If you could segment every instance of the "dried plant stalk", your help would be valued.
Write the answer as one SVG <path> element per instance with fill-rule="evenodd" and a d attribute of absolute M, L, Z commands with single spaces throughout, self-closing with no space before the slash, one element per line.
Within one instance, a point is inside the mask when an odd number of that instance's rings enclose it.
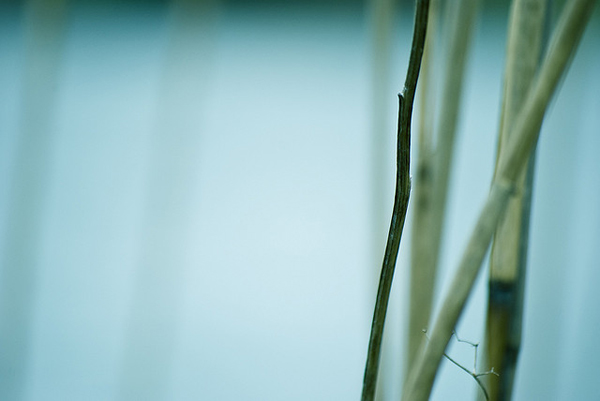
<path fill-rule="evenodd" d="M 405 360 L 405 367 L 411 366 L 423 338 L 421 330 L 428 325 L 435 281 L 435 269 L 436 261 L 433 256 L 429 239 L 431 235 L 431 208 L 433 200 L 433 185 L 434 169 L 433 146 L 433 132 L 434 96 L 433 73 L 432 68 L 435 64 L 433 60 L 433 49 L 438 17 L 438 0 L 432 0 L 430 4 L 427 33 L 425 44 L 418 88 L 418 99 L 420 110 L 418 125 L 418 147 L 417 168 L 413 178 L 413 219 L 411 240 L 410 283 L 410 308 L 407 356 Z"/>
<path fill-rule="evenodd" d="M 437 137 L 436 158 L 427 155 L 426 142 L 425 151 L 421 153 L 416 177 L 417 197 L 415 204 L 415 218 L 413 236 L 413 249 L 411 264 L 410 307 L 407 366 L 412 366 L 423 340 L 422 330 L 428 327 L 432 308 L 433 296 L 443 228 L 445 210 L 452 160 L 465 67 L 472 30 L 477 12 L 478 0 L 457 0 L 447 4 L 447 14 L 445 18 L 447 22 L 448 52 L 445 62 L 446 68 L 442 89 Z"/>
<path fill-rule="evenodd" d="M 391 46 L 396 5 L 394 0 L 370 0 L 368 3 L 370 15 L 371 55 L 371 81 L 372 85 L 371 100 L 371 116 L 370 177 L 371 187 L 370 191 L 371 213 L 371 239 L 369 263 L 373 262 L 372 280 L 368 280 L 369 288 L 375 288 L 379 278 L 378 263 L 381 252 L 381 245 L 385 239 L 388 221 L 385 196 L 386 192 L 388 160 L 385 156 L 387 149 L 388 121 L 389 113 L 388 106 L 391 77 L 391 59 L 392 55 Z M 385 376 L 381 375 L 378 381 L 378 388 L 385 388 Z M 379 391 L 376 399 L 380 401 L 384 399 L 384 391 Z M 386 355 L 382 355 L 382 364 L 386 364 Z"/>
<path fill-rule="evenodd" d="M 411 137 L 410 132 L 414 99 L 421 63 L 426 33 L 429 4 L 429 0 L 418 0 L 416 4 L 415 20 L 410 58 L 404 87 L 399 97 L 396 185 L 392 216 L 377 293 L 372 323 L 366 362 L 361 400 L 370 401 L 374 400 L 381 350 L 381 345 L 390 292 L 398 254 L 399 247 L 407 210 L 410 192 L 410 147 Z"/>
<path fill-rule="evenodd" d="M 512 392 L 514 375 L 521 339 L 523 293 L 528 242 L 530 206 L 534 164 L 534 154 L 516 180 L 515 194 L 509 201 L 504 218 L 500 220 L 493 240 L 490 262 L 489 297 L 486 330 L 486 364 L 488 368 L 493 367 L 499 374 L 499 378 L 490 378 L 487 385 L 490 400 L 509 400 Z M 515 0 L 512 4 L 510 14 L 502 112 L 498 150 L 498 161 L 501 157 L 502 149 L 507 145 L 513 122 L 524 101 L 538 67 L 542 50 L 545 24 L 547 13 L 546 0 Z"/>
<path fill-rule="evenodd" d="M 540 126 L 549 102 L 579 42 L 595 4 L 595 0 L 574 0 L 567 3 L 552 38 L 548 52 L 537 76 L 515 121 L 506 148 L 502 152 L 488 198 L 478 219 L 449 290 L 432 330 L 430 340 L 412 368 L 403 393 L 403 401 L 423 401 L 429 398 L 435 377 L 446 347 L 472 288 L 498 222 L 506 208 L 517 179 L 538 139 Z"/>

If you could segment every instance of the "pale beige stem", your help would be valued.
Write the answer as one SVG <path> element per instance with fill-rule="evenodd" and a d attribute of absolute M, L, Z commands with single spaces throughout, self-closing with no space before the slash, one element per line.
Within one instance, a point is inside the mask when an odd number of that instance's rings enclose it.
<path fill-rule="evenodd" d="M 500 377 L 490 377 L 486 380 L 489 393 L 489 400 L 510 400 L 517 358 L 520 347 L 522 307 L 522 293 L 525 275 L 529 228 L 529 217 L 534 161 L 532 156 L 517 178 L 515 194 L 509 201 L 505 215 L 500 221 L 496 230 L 490 259 L 489 297 L 486 330 L 486 361 L 487 369 L 493 367 Z M 538 67 L 542 50 L 547 11 L 546 0 L 516 0 L 512 3 L 510 16 L 504 84 L 504 92 L 498 150 L 498 161 L 507 145 L 513 122 L 523 104 Z"/>
<path fill-rule="evenodd" d="M 420 110 L 418 124 L 418 147 L 417 168 L 413 178 L 413 217 L 411 241 L 410 302 L 408 345 L 405 361 L 405 368 L 410 366 L 414 361 L 423 338 L 422 331 L 428 324 L 432 302 L 435 279 L 434 273 L 436 261 L 432 258 L 433 254 L 430 243 L 431 231 L 431 208 L 433 200 L 433 182 L 434 172 L 433 143 L 433 117 L 435 109 L 434 100 L 434 59 L 433 50 L 437 26 L 437 20 L 439 12 L 438 1 L 434 0 L 430 4 L 428 30 L 425 45 L 418 89 L 419 94 L 417 98 Z M 405 369 L 405 376 L 409 370 Z"/>
<path fill-rule="evenodd" d="M 371 95 L 371 155 L 370 159 L 371 175 L 370 205 L 371 213 L 371 238 L 369 264 L 379 267 L 378 265 L 387 233 L 388 215 L 386 193 L 387 184 L 390 180 L 387 173 L 392 165 L 386 156 L 387 148 L 387 139 L 392 127 L 388 123 L 390 115 L 389 107 L 391 82 L 391 50 L 393 26 L 396 8 L 394 0 L 370 0 L 368 4 L 370 15 L 371 51 L 371 82 L 372 86 Z M 384 384 L 387 377 L 383 374 L 378 376 L 376 400 L 381 401 L 385 398 L 387 386 Z M 372 280 L 367 281 L 369 288 L 376 288 L 379 277 L 379 269 L 373 269 Z M 385 353 L 382 357 L 382 365 L 387 365 L 390 355 Z M 375 290 L 371 295 L 375 297 Z"/>
<path fill-rule="evenodd" d="M 420 180 L 425 187 L 421 187 L 421 195 L 428 196 L 429 200 L 425 200 L 420 195 L 415 204 L 415 216 L 417 220 L 414 224 L 413 239 L 418 242 L 413 249 L 415 253 L 411 262 L 410 312 L 408 334 L 408 366 L 412 366 L 423 339 L 422 330 L 428 326 L 431 313 L 444 218 L 446 201 L 452 160 L 465 67 L 472 30 L 477 12 L 478 0 L 458 0 L 447 3 L 445 20 L 447 25 L 445 37 L 448 38 L 445 75 L 443 80 L 435 157 L 431 171 L 427 171 L 427 165 L 419 164 L 416 180 Z M 431 187 L 427 186 L 430 179 Z"/>
<path fill-rule="evenodd" d="M 394 0 L 371 0 L 369 3 L 371 43 L 371 111 L 371 153 L 370 162 L 372 187 L 370 191 L 371 199 L 371 256 L 369 261 L 377 265 L 381 257 L 382 247 L 387 234 L 388 217 L 386 190 L 388 183 L 392 177 L 389 171 L 393 165 L 387 156 L 387 139 L 393 127 L 390 123 L 390 100 L 395 101 L 394 93 L 390 92 L 391 84 L 391 54 L 392 34 L 396 8 Z M 373 282 L 369 282 L 369 288 L 376 286 L 378 278 L 378 269 L 374 269 Z"/>
<path fill-rule="evenodd" d="M 539 136 L 539 128 L 551 97 L 555 91 L 571 57 L 574 53 L 595 4 L 595 0 L 574 0 L 567 3 L 552 38 L 550 46 L 539 73 L 514 124 L 506 149 L 502 154 L 489 196 L 479 217 L 442 307 L 431 332 L 430 340 L 412 368 L 403 393 L 403 401 L 424 401 L 429 398 L 435 377 L 446 347 L 470 293 L 488 247 L 494 230 L 507 205 L 511 191 Z"/>

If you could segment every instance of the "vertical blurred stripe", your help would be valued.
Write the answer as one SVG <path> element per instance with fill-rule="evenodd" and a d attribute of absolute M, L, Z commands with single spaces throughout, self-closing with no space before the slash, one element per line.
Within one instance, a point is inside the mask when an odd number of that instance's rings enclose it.
<path fill-rule="evenodd" d="M 25 398 L 30 352 L 30 344 L 36 287 L 36 274 L 40 249 L 44 207 L 46 200 L 46 189 L 52 165 L 52 147 L 55 128 L 55 108 L 65 32 L 67 4 L 66 0 L 31 0 L 25 4 L 23 24 L 24 34 L 24 57 L 22 73 L 22 89 L 20 103 L 20 130 L 11 185 L 9 189 L 9 206 L 3 255 L 0 260 L 0 379 L 1 399 L 17 401 Z"/>
<path fill-rule="evenodd" d="M 386 161 L 386 156 L 391 153 L 386 151 L 387 138 L 394 135 L 395 130 L 390 125 L 390 102 L 397 102 L 393 94 L 402 88 L 391 88 L 392 33 L 394 17 L 396 9 L 394 0 L 371 0 L 369 4 L 371 45 L 371 96 L 370 100 L 371 152 L 371 215 L 372 259 L 374 263 L 374 285 L 370 284 L 374 290 L 377 285 L 391 211 L 386 209 L 386 205 L 392 204 L 385 199 L 387 183 L 393 183 L 393 173 L 394 159 Z"/>
<path fill-rule="evenodd" d="M 203 268 L 199 266 L 187 267 L 186 256 L 195 245 L 191 236 L 191 214 L 194 209 L 202 134 L 197 123 L 202 107 L 207 82 L 212 40 L 210 29 L 215 19 L 216 1 L 174 0 L 169 11 L 169 35 L 158 105 L 156 127 L 150 163 L 142 238 L 141 256 L 137 270 L 126 334 L 119 398 L 124 401 L 137 400 L 164 400 L 169 398 L 169 385 L 174 351 L 177 341 L 184 275 L 187 268 Z"/>
<path fill-rule="evenodd" d="M 536 152 L 535 148 L 516 182 L 516 193 L 509 202 L 504 218 L 500 220 L 495 232 L 490 255 L 488 304 L 486 328 L 486 350 L 484 355 L 487 371 L 493 367 L 499 374 L 499 378 L 486 377 L 490 400 L 512 400 L 512 393 L 521 345 L 523 305 L 529 243 L 529 234 L 532 192 L 535 170 L 535 160 Z M 502 109 L 498 143 L 498 161 L 507 145 L 515 119 L 523 105 L 528 91 L 531 86 L 543 55 L 548 29 L 549 9 L 547 0 L 516 0 L 511 3 L 507 39 L 506 62 L 504 75 Z"/>
<path fill-rule="evenodd" d="M 370 160 L 370 193 L 371 210 L 369 214 L 371 238 L 369 263 L 372 267 L 373 279 L 367 281 L 371 296 L 370 301 L 375 298 L 386 240 L 388 226 L 391 215 L 391 198 L 386 200 L 387 188 L 393 181 L 393 169 L 394 163 L 393 152 L 388 152 L 386 148 L 388 143 L 387 138 L 394 135 L 395 130 L 390 124 L 390 102 L 396 102 L 393 92 L 399 92 L 401 88 L 391 88 L 392 40 L 393 24 L 395 17 L 396 5 L 393 0 L 370 0 L 368 4 L 369 8 L 370 35 L 371 48 L 370 54 L 371 60 L 370 135 L 371 139 Z M 376 400 L 385 400 L 388 389 L 385 384 L 389 371 L 385 368 L 393 363 L 388 353 L 383 352 L 381 364 L 382 368 L 378 378 Z M 384 349 L 387 342 L 384 337 Z M 386 158 L 389 154 L 392 158 Z"/>

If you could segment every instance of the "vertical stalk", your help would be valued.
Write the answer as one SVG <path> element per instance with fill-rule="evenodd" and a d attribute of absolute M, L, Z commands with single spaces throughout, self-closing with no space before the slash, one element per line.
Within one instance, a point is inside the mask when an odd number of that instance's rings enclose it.
<path fill-rule="evenodd" d="M 118 399 L 126 401 L 133 400 L 159 401 L 168 399 L 168 381 L 175 349 L 179 319 L 179 309 L 191 238 L 191 216 L 196 199 L 195 188 L 198 160 L 200 156 L 201 133 L 198 124 L 198 115 L 203 109 L 204 93 L 210 78 L 208 73 L 212 46 L 211 28 L 215 21 L 218 0 L 172 0 L 169 12 L 169 39 L 162 76 L 159 108 L 157 114 L 157 128 L 153 136 L 143 228 L 142 248 L 135 279 L 129 315 L 118 395 Z"/>
<path fill-rule="evenodd" d="M 427 33 L 418 88 L 420 112 L 418 123 L 418 147 L 417 168 L 413 178 L 413 217 L 411 241 L 410 280 L 410 300 L 408 346 L 405 362 L 405 368 L 411 366 L 414 361 L 423 338 L 421 329 L 427 327 L 433 298 L 433 290 L 435 283 L 435 262 L 432 258 L 433 254 L 429 239 L 431 235 L 431 209 L 433 201 L 434 154 L 433 149 L 433 138 L 434 92 L 433 71 L 434 61 L 433 49 L 437 25 L 438 11 L 438 0 L 432 0 L 430 4 Z"/>
<path fill-rule="evenodd" d="M 442 307 L 431 332 L 429 341 L 423 352 L 419 356 L 409 375 L 402 399 L 406 401 L 424 401 L 428 399 L 442 358 L 455 326 L 461 314 L 474 283 L 490 243 L 492 235 L 507 205 L 517 179 L 537 141 L 541 124 L 548 104 L 576 49 L 595 4 L 595 0 L 573 0 L 566 4 L 539 72 L 516 118 L 507 144 L 500 158 L 489 196 L 480 214 Z"/>
<path fill-rule="evenodd" d="M 410 132 L 413 106 L 425 39 L 427 24 L 429 0 L 417 0 L 412 45 L 407 74 L 403 90 L 399 97 L 398 137 L 396 186 L 394 203 L 389 233 L 386 245 L 373 318 L 366 362 L 361 401 L 372 401 L 374 397 L 379 364 L 382 338 L 389 297 L 403 228 L 407 211 L 410 192 Z"/>
<path fill-rule="evenodd" d="M 371 101 L 371 134 L 370 181 L 371 185 L 370 192 L 371 211 L 370 216 L 371 230 L 370 237 L 371 241 L 368 261 L 369 265 L 376 266 L 381 255 L 381 249 L 386 233 L 387 226 L 386 204 L 385 200 L 388 165 L 388 161 L 386 157 L 386 140 L 388 132 L 388 119 L 390 115 L 388 106 L 391 77 L 391 49 L 393 22 L 395 15 L 395 0 L 369 0 L 370 9 L 371 55 L 371 80 L 372 84 Z M 369 271 L 369 288 L 375 288 L 378 277 L 378 271 L 374 267 L 373 272 Z M 381 400 L 385 398 L 384 391 L 379 391 L 376 399 Z M 379 380 L 379 388 L 385 388 L 383 375 Z M 369 291 L 369 298 L 374 295 L 375 291 Z"/>
<path fill-rule="evenodd" d="M 381 249 L 381 241 L 385 238 L 387 221 L 384 198 L 385 190 L 385 178 L 388 165 L 385 156 L 389 111 L 388 113 L 390 82 L 392 25 L 395 9 L 393 0 L 370 0 L 370 20 L 372 40 L 371 59 L 371 80 L 372 84 L 371 101 L 371 186 L 371 205 L 372 255 L 379 260 Z"/>
<path fill-rule="evenodd" d="M 55 116 L 66 26 L 68 5 L 66 0 L 31 0 L 26 2 L 23 12 L 24 46 L 24 66 L 22 72 L 22 94 L 20 108 L 19 135 L 17 142 L 14 171 L 9 194 L 9 206 L 3 255 L 1 255 L 0 302 L 0 391 L 2 399 L 18 401 L 24 399 L 29 368 L 28 363 L 31 346 L 31 336 L 43 225 L 43 215 L 52 164 L 53 145 L 55 134 Z"/>
<path fill-rule="evenodd" d="M 412 366 L 423 341 L 422 330 L 428 327 L 431 315 L 436 275 L 440 252 L 450 174 L 451 169 L 465 67 L 473 28 L 478 7 L 478 0 L 457 0 L 446 3 L 445 28 L 445 35 L 448 39 L 444 78 L 442 88 L 439 117 L 437 123 L 437 135 L 436 156 L 431 174 L 420 163 L 417 178 L 426 186 L 427 179 L 432 180 L 432 188 L 420 188 L 431 191 L 429 204 L 420 197 L 415 207 L 416 219 L 413 241 L 417 241 L 413 249 L 415 253 L 411 265 L 411 276 L 407 366 Z"/>
<path fill-rule="evenodd" d="M 486 365 L 499 373 L 499 377 L 489 377 L 488 385 L 490 400 L 510 400 L 512 391 L 515 368 L 521 340 L 523 297 L 528 242 L 530 207 L 535 155 L 535 150 L 516 180 L 516 191 L 508 203 L 505 215 L 500 221 L 496 230 L 491 252 L 488 309 L 486 329 Z M 498 149 L 498 160 L 502 157 L 502 153 L 507 144 L 514 120 L 522 106 L 538 67 L 542 50 L 545 24 L 547 13 L 546 0 L 515 0 L 512 4 L 510 13 L 501 120 Z"/>

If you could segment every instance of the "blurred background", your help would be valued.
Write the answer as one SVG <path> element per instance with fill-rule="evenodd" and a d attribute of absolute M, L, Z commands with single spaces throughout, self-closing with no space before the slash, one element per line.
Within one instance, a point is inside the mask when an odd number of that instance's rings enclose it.
<path fill-rule="evenodd" d="M 355 400 L 359 398 L 377 282 L 392 203 L 397 92 L 402 89 L 412 32 L 412 1 L 391 4 L 382 15 L 374 1 L 98 1 L 36 0 L 0 4 L 0 400 Z M 524 335 L 514 399 L 599 399 L 596 373 L 600 368 L 600 292 L 600 157 L 600 20 L 597 8 L 571 68 L 547 114 L 538 149 L 525 306 Z M 488 190 L 494 166 L 508 10 L 504 1 L 483 1 L 468 64 L 442 256 L 440 293 L 453 271 Z M 403 239 L 386 328 L 380 398 L 400 399 L 406 303 L 410 216 Z M 479 391 L 471 377 L 445 361 L 432 396 L 436 400 L 470 399 Z M 460 337 L 482 342 L 487 289 L 484 272 L 458 328 Z M 452 344 L 448 352 L 470 369 L 474 350 L 462 344 Z"/>

